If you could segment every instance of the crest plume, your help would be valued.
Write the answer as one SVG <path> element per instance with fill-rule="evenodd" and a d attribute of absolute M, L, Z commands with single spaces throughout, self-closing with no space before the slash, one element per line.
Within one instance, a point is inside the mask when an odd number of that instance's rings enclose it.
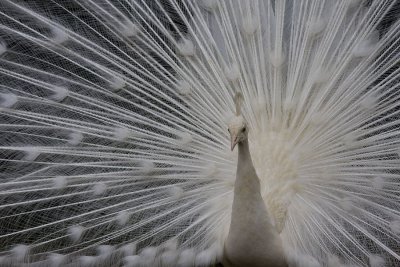
<path fill-rule="evenodd" d="M 241 115 L 241 111 L 243 100 L 243 96 L 241 92 L 237 92 L 235 95 L 234 99 L 235 107 L 235 112 L 236 116 L 240 116 Z"/>

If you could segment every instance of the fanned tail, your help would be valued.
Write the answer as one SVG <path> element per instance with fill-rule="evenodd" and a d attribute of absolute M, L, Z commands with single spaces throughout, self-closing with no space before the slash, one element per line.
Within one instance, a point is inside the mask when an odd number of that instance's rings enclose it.
<path fill-rule="evenodd" d="M 250 150 L 262 187 L 263 197 L 281 234 L 288 259 L 299 266 L 338 266 L 348 264 L 379 266 L 385 262 L 391 267 L 399 263 L 400 222 L 399 189 L 399 91 L 400 21 L 394 17 L 398 10 L 399 1 L 315 0 L 290 1 L 192 0 L 147 1 L 143 0 L 25 1 L 3 0 L 0 4 L 0 148 L 1 152 L 0 217 L 0 264 L 17 264 L 90 265 L 199 266 L 216 263 L 219 259 L 229 226 L 235 174 L 235 155 L 230 152 L 226 122 L 235 112 L 234 94 L 239 91 L 243 96 L 242 113 L 250 125 Z"/>

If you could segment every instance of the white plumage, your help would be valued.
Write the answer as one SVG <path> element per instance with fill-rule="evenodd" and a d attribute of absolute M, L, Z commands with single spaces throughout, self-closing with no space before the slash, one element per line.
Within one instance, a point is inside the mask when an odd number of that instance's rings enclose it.
<path fill-rule="evenodd" d="M 214 265 L 244 246 L 240 242 L 233 248 L 226 242 L 231 228 L 236 240 L 243 240 L 256 233 L 273 233 L 276 243 L 252 242 L 239 258 L 277 250 L 290 266 L 396 266 L 400 264 L 400 175 L 399 80 L 400 38 L 399 1 L 394 0 L 119 0 L 2 0 L 0 7 L 0 266 L 178 266 L 182 267 Z M 231 152 L 228 124 L 236 120 L 234 97 L 237 91 L 243 95 L 242 114 L 248 128 L 249 150 L 259 184 L 243 198 L 263 208 L 240 208 L 231 215 L 234 197 L 241 198 L 234 192 L 238 152 Z M 230 224 L 246 212 L 251 215 L 234 231 Z M 256 229 L 260 225 L 272 225 L 267 229 Z M 256 226 L 246 231 L 247 224 Z"/>

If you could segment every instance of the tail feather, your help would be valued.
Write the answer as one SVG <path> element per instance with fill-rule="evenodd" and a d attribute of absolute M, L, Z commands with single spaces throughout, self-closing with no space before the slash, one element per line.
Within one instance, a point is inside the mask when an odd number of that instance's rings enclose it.
<path fill-rule="evenodd" d="M 250 147 L 255 166 L 261 181 L 263 197 L 281 233 L 287 257 L 294 266 L 334 266 L 338 263 L 377 266 L 383 262 L 393 267 L 400 262 L 397 245 L 400 241 L 399 170 L 399 90 L 400 21 L 396 17 L 400 1 L 317 0 L 241 1 L 237 0 L 121 1 L 102 0 L 68 1 L 51 0 L 41 1 L 5 0 L 0 3 L 0 169 L 0 227 L 0 265 L 36 264 L 75 265 L 176 266 L 213 264 L 219 260 L 229 227 L 235 172 L 235 154 L 230 152 L 226 121 L 235 111 L 234 94 L 239 91 L 243 96 L 242 113 L 250 125 Z"/>

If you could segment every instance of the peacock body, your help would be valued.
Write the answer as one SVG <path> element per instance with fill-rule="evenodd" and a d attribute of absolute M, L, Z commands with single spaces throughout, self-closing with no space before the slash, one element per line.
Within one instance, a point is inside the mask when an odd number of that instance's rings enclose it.
<path fill-rule="evenodd" d="M 237 150 L 231 151 L 228 124 L 236 120 L 234 96 L 239 91 L 243 96 L 241 111 L 248 127 L 248 146 L 259 184 L 257 188 L 269 217 L 268 223 L 276 232 L 289 266 L 371 266 L 398 266 L 400 262 L 400 98 L 400 39 L 399 0 L 153 0 L 2 0 L 0 4 L 0 182 L 0 266 L 209 266 L 222 262 L 231 221 L 242 214 L 232 215 L 236 170 L 241 161 Z M 247 222 L 258 222 L 266 217 L 255 209 L 252 216 L 246 217 Z M 255 244 L 248 252 L 266 249 Z"/>

